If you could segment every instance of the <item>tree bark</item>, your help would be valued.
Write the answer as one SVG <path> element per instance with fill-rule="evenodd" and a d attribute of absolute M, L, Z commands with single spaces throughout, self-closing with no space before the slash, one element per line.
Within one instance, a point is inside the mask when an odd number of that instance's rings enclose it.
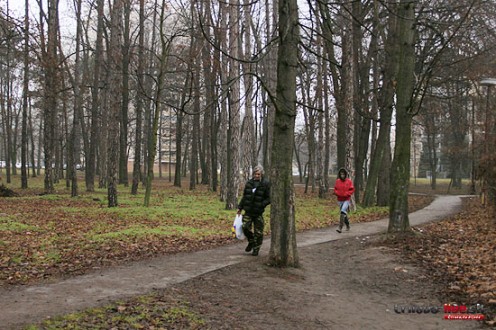
<path fill-rule="evenodd" d="M 142 175 L 143 185 L 146 186 L 147 178 L 149 171 L 148 165 L 149 153 L 149 146 L 153 137 L 152 136 L 152 111 L 153 107 L 152 102 L 153 96 L 153 86 L 154 80 L 152 72 L 154 68 L 160 65 L 157 59 L 157 41 L 157 31 L 160 38 L 160 31 L 155 27 L 161 24 L 156 21 L 160 19 L 159 4 L 159 0 L 155 0 L 153 6 L 153 15 L 151 27 L 151 39 L 148 44 L 148 57 L 147 70 L 150 70 L 150 73 L 144 77 L 144 94 L 148 96 L 144 99 L 144 114 L 143 112 L 144 120 L 143 125 L 144 131 L 142 147 L 143 155 L 143 170 Z M 153 167 L 151 171 L 153 174 Z"/>
<path fill-rule="evenodd" d="M 399 23 L 399 46 L 400 52 L 397 91 L 397 107 L 396 116 L 397 120 L 395 140 L 394 158 L 392 163 L 391 180 L 390 210 L 388 231 L 389 233 L 400 232 L 407 232 L 410 228 L 408 213 L 408 196 L 410 172 L 411 127 L 412 123 L 413 93 L 415 81 L 414 73 L 415 65 L 415 50 L 414 46 L 415 28 L 415 1 L 409 0 L 401 0 L 399 6 L 399 11 L 398 15 Z"/>
<path fill-rule="evenodd" d="M 375 147 L 372 152 L 367 182 L 365 188 L 362 204 L 367 207 L 375 205 L 377 200 L 376 195 L 380 173 L 390 173 L 384 171 L 382 167 L 385 160 L 382 160 L 385 156 L 389 141 L 389 137 L 391 130 L 391 123 L 394 101 L 395 89 L 397 82 L 397 78 L 399 67 L 398 57 L 399 57 L 398 25 L 395 5 L 392 3 L 390 7 L 392 11 L 388 19 L 388 31 L 385 49 L 386 53 L 385 55 L 384 80 L 383 86 L 380 92 L 380 96 L 378 102 L 380 117 L 379 121 L 380 125 L 379 132 Z M 382 191 L 381 193 L 389 193 L 388 191 Z"/>
<path fill-rule="evenodd" d="M 142 136 L 142 124 L 143 102 L 143 93 L 140 92 L 144 85 L 144 81 L 143 77 L 144 73 L 144 38 L 146 29 L 145 28 L 145 0 L 140 0 L 139 3 L 140 8 L 139 11 L 139 25 L 138 65 L 137 70 L 138 92 L 136 96 L 136 107 L 135 111 L 136 115 L 135 136 L 135 144 L 134 153 L 133 170 L 131 192 L 132 195 L 137 195 L 139 183 L 141 180 L 141 158 Z"/>
<path fill-rule="evenodd" d="M 202 51 L 201 58 L 202 56 L 203 75 L 205 79 L 205 96 L 206 108 L 203 117 L 202 146 L 203 146 L 200 159 L 201 161 L 201 183 L 212 187 L 211 181 L 212 179 L 212 175 L 216 175 L 216 173 L 212 174 L 211 160 L 212 158 L 212 126 L 213 122 L 211 117 L 214 115 L 214 110 L 216 106 L 215 91 L 215 83 L 214 68 L 212 62 L 212 47 L 210 43 L 206 42 L 201 47 Z M 210 0 L 201 3 L 202 9 L 202 21 L 206 22 L 211 20 L 211 4 Z M 206 37 L 209 41 L 211 37 L 211 28 L 209 24 L 204 29 L 205 39 Z"/>
<path fill-rule="evenodd" d="M 21 189 L 27 189 L 28 187 L 27 154 L 28 154 L 28 126 L 27 122 L 28 116 L 28 102 L 29 80 L 29 13 L 28 0 L 25 1 L 24 40 L 24 51 L 23 55 L 24 61 L 23 90 L 22 99 L 23 99 L 22 108 L 22 115 L 21 160 Z"/>
<path fill-rule="evenodd" d="M 44 121 L 44 126 L 45 178 L 44 183 L 45 193 L 52 194 L 54 191 L 53 163 L 55 146 L 55 122 L 57 106 L 57 52 L 58 30 L 58 0 L 49 0 L 48 11 L 48 33 L 47 46 L 45 54 L 45 88 Z"/>
<path fill-rule="evenodd" d="M 104 3 L 104 0 L 96 0 L 97 18 L 97 26 L 95 48 L 93 70 L 93 77 L 91 89 L 91 110 L 90 133 L 90 137 L 89 148 L 85 166 L 85 175 L 86 191 L 90 192 L 94 192 L 94 186 L 96 167 L 96 157 L 99 144 L 98 142 L 102 136 L 99 133 L 100 128 L 99 111 L 103 104 L 101 100 L 100 91 L 101 77 L 100 73 L 102 69 L 103 55 Z"/>
<path fill-rule="evenodd" d="M 294 191 L 292 172 L 293 143 L 287 143 L 293 139 L 296 114 L 296 79 L 298 64 L 298 49 L 299 37 L 297 0 L 280 0 L 278 8 L 279 18 L 279 44 L 277 66 L 277 80 L 276 109 L 274 127 L 273 147 L 271 157 L 270 178 L 272 183 L 271 196 L 272 201 L 270 222 L 271 226 L 271 245 L 269 255 L 269 263 L 274 266 L 288 267 L 297 267 L 299 263 L 296 241 L 295 208 Z"/>
<path fill-rule="evenodd" d="M 191 157 L 190 164 L 190 182 L 189 189 L 192 190 L 196 189 L 197 176 L 198 168 L 199 145 L 200 123 L 200 74 L 199 70 L 200 66 L 196 64 L 197 59 L 192 57 L 193 67 L 193 110 L 191 131 L 192 137 Z M 191 49 L 195 49 L 194 45 Z"/>
<path fill-rule="evenodd" d="M 277 72 L 273 68 L 278 66 L 277 62 L 278 50 L 271 47 L 267 56 L 267 60 L 263 64 L 263 72 L 269 93 L 265 93 L 264 99 L 265 109 L 264 107 L 265 114 L 263 123 L 264 125 L 263 134 L 263 166 L 270 169 L 273 146 L 274 125 L 276 110 L 272 99 L 267 96 L 270 94 L 276 94 Z M 277 33 L 279 18 L 279 12 L 274 8 L 278 8 L 279 4 L 278 0 L 272 0 L 272 7 L 275 10 L 270 11 L 270 1 L 266 1 L 266 25 L 267 29 L 266 34 L 266 44 L 270 44 L 273 38 Z"/>
<path fill-rule="evenodd" d="M 122 62 L 122 89 L 119 94 L 122 100 L 121 104 L 120 119 L 120 132 L 119 136 L 120 140 L 119 145 L 119 183 L 127 187 L 129 182 L 128 175 L 128 135 L 129 117 L 128 113 L 129 103 L 129 77 L 130 55 L 131 44 L 130 39 L 130 24 L 131 4 L 131 0 L 123 0 L 124 21 L 123 38 L 123 44 L 121 48 L 122 56 L 121 54 Z"/>
<path fill-rule="evenodd" d="M 71 183 L 71 196 L 74 197 L 78 196 L 78 182 L 76 165 L 80 163 L 80 145 L 81 137 L 80 133 L 82 112 L 83 97 L 81 87 L 81 78 L 83 70 L 81 65 L 80 52 L 82 36 L 81 7 L 81 0 L 76 0 L 76 18 L 77 22 L 76 45 L 76 54 L 74 76 L 73 82 L 74 98 L 74 107 L 73 122 L 71 136 L 71 141 L 68 141 L 70 146 L 68 155 L 70 160 L 68 163 L 68 177 L 70 177 Z"/>
<path fill-rule="evenodd" d="M 239 173 L 240 169 L 240 88 L 239 75 L 240 73 L 239 62 L 235 59 L 240 58 L 240 50 L 238 46 L 239 40 L 239 0 L 231 0 L 229 7 L 229 16 L 230 52 L 234 58 L 229 59 L 230 64 L 229 68 L 228 77 L 230 89 L 228 96 L 229 108 L 229 122 L 228 137 L 227 141 L 228 145 L 227 151 L 228 171 L 226 195 L 226 210 L 232 210 L 237 208 L 240 179 Z"/>
<path fill-rule="evenodd" d="M 228 108 L 226 99 L 222 98 L 220 101 L 219 124 L 218 144 L 220 167 L 221 172 L 220 175 L 220 200 L 225 202 L 227 199 L 227 189 L 229 172 L 228 157 L 228 117 Z M 220 22 L 220 27 L 217 34 L 217 39 L 221 49 L 226 49 L 227 45 L 226 34 L 228 29 L 227 22 L 227 7 L 226 2 L 219 2 Z M 228 63 L 222 52 L 218 52 L 216 55 L 218 59 L 220 68 L 220 72 L 225 74 L 220 76 L 220 82 L 223 89 L 220 92 L 225 95 L 228 92 L 224 89 L 227 84 L 226 73 L 228 70 Z"/>
<path fill-rule="evenodd" d="M 119 145 L 119 130 L 120 114 L 122 107 L 120 95 L 122 90 L 122 80 L 121 76 L 122 72 L 122 53 L 121 49 L 122 33 L 121 23 L 123 9 L 121 0 L 114 0 L 113 7 L 111 11 L 111 23 L 110 46 L 109 52 L 110 56 L 110 78 L 109 111 L 110 117 L 108 129 L 108 162 L 107 173 L 108 195 L 108 207 L 114 207 L 118 205 L 117 191 L 118 179 Z"/>
<path fill-rule="evenodd" d="M 244 0 L 243 17 L 242 39 L 244 40 L 244 45 L 243 58 L 247 61 L 242 63 L 245 98 L 244 116 L 241 128 L 241 148 L 242 152 L 241 159 L 241 166 L 245 181 L 249 179 L 251 170 L 257 165 L 257 152 L 255 134 L 255 129 L 253 117 L 253 102 L 254 90 L 253 88 L 254 84 L 253 79 L 252 64 L 250 61 L 252 50 L 251 17 L 250 10 L 251 8 L 249 0 Z"/>
<path fill-rule="evenodd" d="M 150 203 L 152 185 L 152 181 L 154 176 L 153 170 L 155 158 L 157 150 L 157 142 L 158 124 L 162 109 L 162 96 L 164 92 L 165 76 L 171 46 L 173 38 L 167 39 L 164 33 L 165 33 L 164 25 L 166 20 L 165 13 L 166 6 L 162 4 L 160 16 L 159 34 L 160 40 L 160 47 L 161 54 L 159 64 L 157 81 L 157 85 L 155 90 L 155 94 L 153 98 L 155 112 L 153 118 L 150 134 L 150 138 L 148 146 L 147 177 L 146 175 L 146 186 L 144 202 L 144 206 L 148 207 Z"/>

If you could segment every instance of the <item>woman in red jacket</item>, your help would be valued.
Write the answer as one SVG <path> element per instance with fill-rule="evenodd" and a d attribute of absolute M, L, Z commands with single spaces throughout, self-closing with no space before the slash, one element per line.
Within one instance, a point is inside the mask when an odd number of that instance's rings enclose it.
<path fill-rule="evenodd" d="M 338 171 L 338 177 L 335 184 L 334 189 L 334 193 L 337 197 L 337 199 L 340 209 L 340 219 L 339 228 L 335 230 L 339 233 L 342 233 L 343 224 L 347 225 L 346 226 L 346 230 L 349 230 L 350 228 L 349 220 L 347 214 L 349 208 L 351 197 L 355 190 L 352 180 L 348 177 L 348 173 L 346 169 L 342 168 Z"/>

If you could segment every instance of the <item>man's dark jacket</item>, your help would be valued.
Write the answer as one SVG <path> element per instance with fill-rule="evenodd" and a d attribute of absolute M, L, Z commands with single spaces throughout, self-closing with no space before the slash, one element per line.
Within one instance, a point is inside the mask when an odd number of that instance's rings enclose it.
<path fill-rule="evenodd" d="M 266 206 L 270 204 L 270 183 L 266 180 L 262 178 L 259 182 L 251 179 L 247 182 L 243 191 L 243 196 L 237 208 L 241 210 L 243 209 L 247 215 L 253 216 L 257 216 L 263 214 Z"/>

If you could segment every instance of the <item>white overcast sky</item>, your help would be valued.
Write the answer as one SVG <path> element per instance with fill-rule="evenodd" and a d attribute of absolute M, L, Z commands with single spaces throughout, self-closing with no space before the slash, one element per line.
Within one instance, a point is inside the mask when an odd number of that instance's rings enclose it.
<path fill-rule="evenodd" d="M 59 0 L 59 7 L 60 23 L 61 33 L 63 36 L 67 34 L 71 35 L 75 34 L 75 28 L 74 21 L 70 18 L 74 16 L 72 6 L 73 8 L 73 0 Z M 0 6 L 4 12 L 7 10 L 7 5 L 9 10 L 9 14 L 14 17 L 20 19 L 24 19 L 25 7 L 25 0 L 0 0 Z M 29 16 L 35 21 L 39 22 L 39 9 L 38 0 L 28 0 L 29 8 Z M 46 11 L 48 6 L 47 5 L 47 0 L 42 0 L 44 9 Z"/>

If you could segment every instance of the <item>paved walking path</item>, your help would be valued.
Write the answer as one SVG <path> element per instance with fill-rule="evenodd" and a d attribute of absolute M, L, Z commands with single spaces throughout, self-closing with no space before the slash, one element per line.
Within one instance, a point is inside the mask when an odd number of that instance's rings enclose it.
<path fill-rule="evenodd" d="M 155 288 L 164 288 L 214 270 L 244 261 L 254 257 L 244 252 L 245 242 L 240 242 L 235 244 L 210 250 L 191 253 L 183 253 L 155 258 L 155 259 L 130 263 L 121 266 L 99 270 L 92 273 L 63 280 L 51 284 L 30 286 L 23 286 L 0 290 L 0 329 L 16 329 L 22 324 L 39 321 L 49 316 L 59 315 L 78 310 L 103 304 L 112 301 L 134 295 L 144 294 Z M 337 233 L 334 226 L 329 228 L 309 231 L 297 234 L 297 241 L 298 247 L 303 247 L 349 237 L 375 234 L 387 231 L 388 219 L 385 218 L 377 221 L 357 224 L 353 224 L 350 232 Z M 433 221 L 440 220 L 458 212 L 461 206 L 461 196 L 439 196 L 427 207 L 409 215 L 410 224 L 414 226 Z M 270 244 L 267 239 L 261 250 L 261 256 L 267 255 Z"/>

